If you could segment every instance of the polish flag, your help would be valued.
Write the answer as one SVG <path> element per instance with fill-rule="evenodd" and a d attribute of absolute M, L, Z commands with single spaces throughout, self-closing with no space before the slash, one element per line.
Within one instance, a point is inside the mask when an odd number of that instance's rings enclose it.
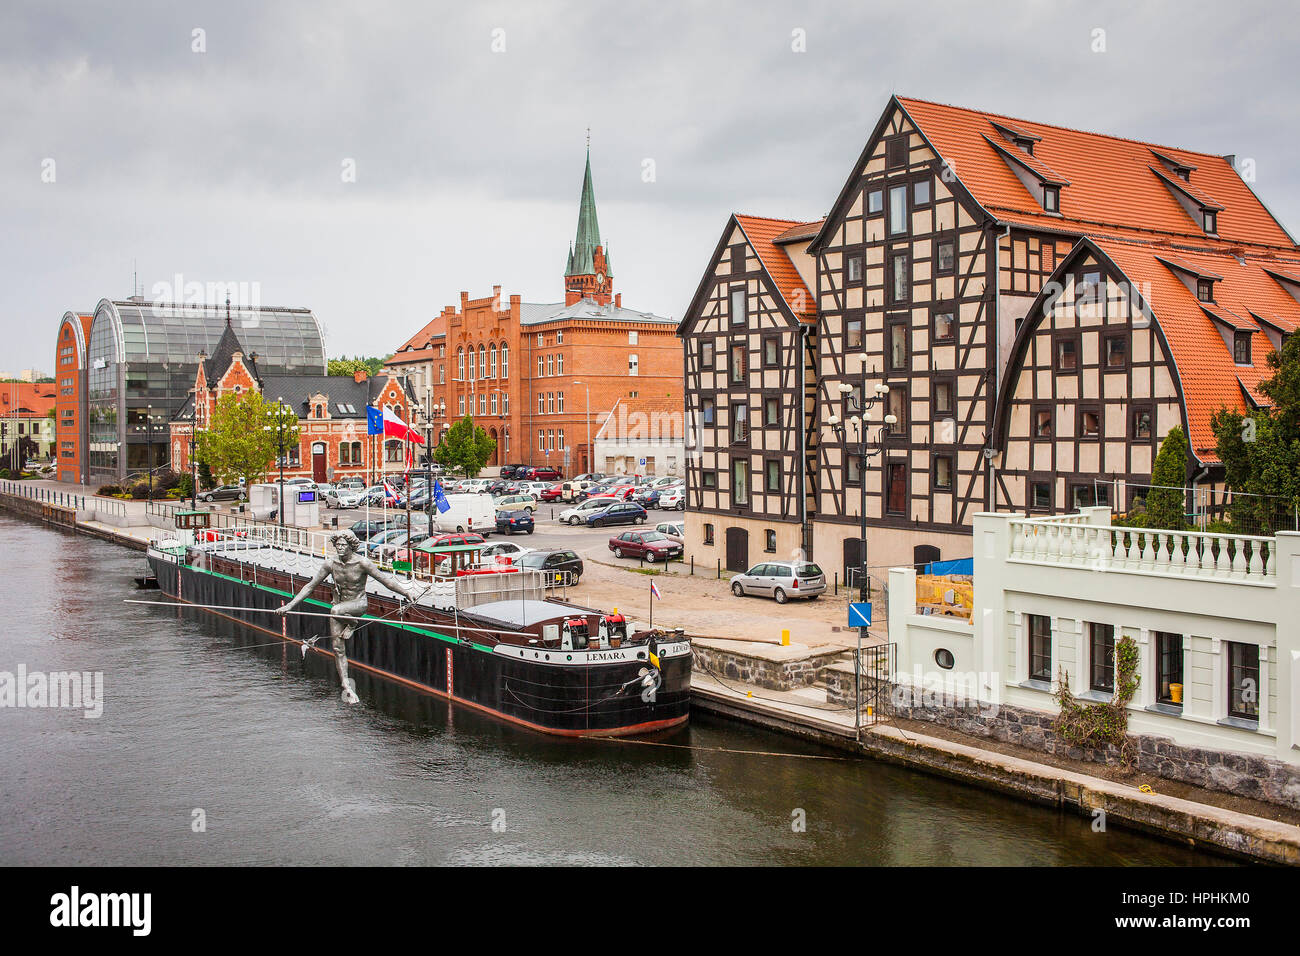
<path fill-rule="evenodd" d="M 416 429 L 410 427 L 392 411 L 391 407 L 384 407 L 383 412 L 383 419 L 384 435 L 417 443 L 424 443 L 424 439 Z"/>

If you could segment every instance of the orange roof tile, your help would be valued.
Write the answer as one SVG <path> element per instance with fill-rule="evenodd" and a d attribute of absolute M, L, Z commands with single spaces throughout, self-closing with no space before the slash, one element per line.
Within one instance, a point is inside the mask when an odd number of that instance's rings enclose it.
<path fill-rule="evenodd" d="M 1178 250 L 1179 263 L 1202 274 L 1223 276 L 1214 284 L 1214 303 L 1203 303 L 1161 258 L 1168 258 L 1167 251 L 1151 244 L 1096 237 L 1095 245 L 1113 260 L 1148 302 L 1164 335 L 1181 383 L 1189 425 L 1189 442 L 1197 458 L 1204 462 L 1218 462 L 1210 421 L 1220 406 L 1242 412 L 1248 411 L 1243 389 L 1259 404 L 1268 404 L 1258 392 L 1259 383 L 1273 374 L 1266 361 L 1271 345 L 1253 316 L 1266 313 L 1283 330 L 1300 328 L 1300 304 L 1269 273 L 1269 269 L 1300 267 L 1300 253 L 1295 260 L 1255 255 L 1234 255 L 1226 250 Z M 1215 323 L 1215 316 L 1232 328 L 1259 333 L 1252 340 L 1251 365 L 1237 365 Z"/>
<path fill-rule="evenodd" d="M 1219 239 L 1231 243 L 1296 248 L 1291 238 L 1224 157 L 1005 117 L 980 111 L 899 97 L 898 102 L 983 208 L 1000 219 L 1022 225 L 1092 234 L 1146 233 L 1195 237 L 1205 242 L 1204 233 L 1152 167 L 1153 151 L 1194 168 L 1188 184 L 1170 175 L 1171 180 L 1201 198 L 1211 197 L 1224 207 L 1216 221 Z M 1060 189 L 1060 217 L 1046 214 L 986 137 L 1001 137 L 994 124 L 1011 125 L 1038 138 L 1032 160 L 1044 164 L 1071 184 Z"/>
<path fill-rule="evenodd" d="M 821 225 L 816 223 L 801 223 L 797 221 L 735 214 L 735 218 L 770 276 L 793 313 L 802 321 L 815 321 L 816 308 L 814 299 L 801 278 L 797 269 L 783 248 L 775 244 L 775 240 L 796 230 Z"/>

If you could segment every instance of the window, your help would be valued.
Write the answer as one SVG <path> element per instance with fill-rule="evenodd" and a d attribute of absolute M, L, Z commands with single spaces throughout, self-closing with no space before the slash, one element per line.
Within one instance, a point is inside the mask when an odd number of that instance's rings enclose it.
<path fill-rule="evenodd" d="M 1209 303 L 1214 301 L 1213 296 L 1213 283 L 1210 279 L 1198 278 L 1196 285 L 1197 298 L 1200 301 Z"/>
<path fill-rule="evenodd" d="M 1079 408 L 1079 434 L 1081 438 L 1100 438 L 1100 413 L 1098 409 L 1094 408 Z"/>
<path fill-rule="evenodd" d="M 935 313 L 934 324 L 934 337 L 936 341 L 950 341 L 954 338 L 955 330 L 954 313 L 949 311 Z"/>
<path fill-rule="evenodd" d="M 900 515 L 906 514 L 907 493 L 906 482 L 906 465 L 899 463 L 890 463 L 888 467 L 888 475 L 886 509 L 889 514 Z"/>
<path fill-rule="evenodd" d="M 893 236 L 906 234 L 908 214 L 907 203 L 907 188 L 904 184 L 889 189 L 889 235 Z"/>
<path fill-rule="evenodd" d="M 1164 632 L 1155 632 L 1156 676 L 1156 697 L 1159 702 L 1180 706 L 1182 701 L 1183 667 L 1183 635 Z M 1175 701 L 1175 684 L 1177 689 Z"/>
<path fill-rule="evenodd" d="M 1105 337 L 1105 363 L 1107 368 L 1122 368 L 1126 366 L 1128 361 L 1128 344 L 1127 337 L 1123 335 Z"/>
<path fill-rule="evenodd" d="M 508 345 L 502 344 L 500 351 L 500 365 L 502 378 L 509 378 Z"/>
<path fill-rule="evenodd" d="M 536 346 L 541 348 L 544 344 L 544 336 L 541 332 L 536 335 Z"/>
<path fill-rule="evenodd" d="M 1209 234 L 1213 234 L 1217 233 L 1217 212 L 1206 210 L 1202 212 L 1203 218 L 1203 227 L 1205 232 Z"/>
<path fill-rule="evenodd" d="M 547 407 L 547 413 L 552 415 L 555 411 L 555 406 L 554 393 L 549 392 L 546 393 Z"/>
<path fill-rule="evenodd" d="M 868 193 L 867 211 L 869 215 L 879 214 L 883 212 L 883 190 L 878 189 L 872 190 Z"/>
<path fill-rule="evenodd" d="M 714 344 L 712 340 L 705 340 L 700 343 L 700 360 L 702 369 L 709 370 L 713 369 L 715 361 L 714 356 Z"/>
<path fill-rule="evenodd" d="M 465 371 L 464 350 L 463 347 L 458 349 L 457 356 L 457 378 L 464 381 L 465 375 Z"/>
<path fill-rule="evenodd" d="M 746 291 L 743 286 L 731 289 L 730 294 L 730 312 L 731 324 L 734 326 L 747 324 L 747 312 Z"/>
<path fill-rule="evenodd" d="M 496 392 L 492 392 L 490 400 L 490 410 L 492 415 L 498 415 L 498 396 Z"/>
<path fill-rule="evenodd" d="M 776 553 L 776 532 L 770 528 L 765 531 L 765 552 L 770 553 Z"/>
<path fill-rule="evenodd" d="M 767 397 L 764 402 L 764 422 L 765 426 L 776 426 L 780 424 L 780 399 L 776 397 Z"/>
<path fill-rule="evenodd" d="M 548 450 L 553 450 L 555 447 L 555 435 L 553 430 L 548 429 L 547 434 Z"/>
<path fill-rule="evenodd" d="M 1052 677 L 1052 652 L 1051 621 L 1046 615 L 1026 615 L 1026 622 L 1028 630 L 1028 679 L 1050 682 Z"/>
<path fill-rule="evenodd" d="M 908 255 L 904 253 L 895 253 L 890 260 L 890 287 L 891 301 L 897 303 L 909 301 L 911 289 L 908 262 Z"/>
<path fill-rule="evenodd" d="M 708 425 L 714 424 L 715 420 L 715 399 L 711 397 L 704 397 L 701 401 L 701 415 L 703 424 Z"/>
<path fill-rule="evenodd" d="M 564 430 L 561 427 L 557 432 L 558 445 L 560 449 L 564 449 L 566 447 L 565 442 Z"/>
<path fill-rule="evenodd" d="M 860 282 L 862 279 L 862 267 L 863 261 L 861 256 L 853 256 L 848 258 L 847 263 L 847 282 Z"/>
<path fill-rule="evenodd" d="M 509 394 L 505 392 L 500 393 L 501 403 L 501 415 L 509 415 Z"/>
<path fill-rule="evenodd" d="M 440 385 L 445 383 L 445 365 L 439 365 L 439 375 L 438 382 Z"/>
<path fill-rule="evenodd" d="M 487 371 L 486 350 L 485 346 L 480 345 L 478 352 L 478 378 L 487 378 Z"/>
<path fill-rule="evenodd" d="M 1050 510 L 1052 506 L 1052 482 L 1044 480 L 1031 481 L 1030 494 L 1030 508 L 1037 511 Z"/>
<path fill-rule="evenodd" d="M 389 463 L 404 461 L 402 442 L 394 440 L 385 443 L 385 460 Z M 297 449 L 290 451 L 290 464 L 297 464 Z"/>
<path fill-rule="evenodd" d="M 1051 439 L 1053 435 L 1053 412 L 1050 406 L 1041 406 L 1034 409 L 1034 437 L 1040 439 Z"/>
<path fill-rule="evenodd" d="M 951 456 L 939 456 L 935 458 L 934 481 L 934 489 L 946 491 L 952 489 L 952 466 L 953 462 Z"/>
<path fill-rule="evenodd" d="M 894 371 L 901 371 L 906 370 L 908 353 L 907 346 L 907 326 L 905 322 L 891 322 L 889 329 L 889 368 Z"/>
<path fill-rule="evenodd" d="M 779 338 L 775 336 L 768 336 L 763 339 L 763 363 L 765 367 L 776 367 L 779 363 Z"/>
<path fill-rule="evenodd" d="M 1223 642 L 1227 650 L 1228 716 L 1251 720 L 1258 720 L 1259 674 L 1259 645 L 1231 642 Z"/>
<path fill-rule="evenodd" d="M 1059 187 L 1053 186 L 1044 186 L 1043 191 L 1043 207 L 1045 212 L 1052 213 L 1058 213 L 1060 192 Z"/>
<path fill-rule="evenodd" d="M 845 349 L 851 349 L 863 348 L 863 317 L 860 313 L 846 316 L 845 323 Z"/>
<path fill-rule="evenodd" d="M 887 414 L 893 415 L 897 420 L 893 425 L 888 426 L 888 435 L 904 435 L 907 427 L 907 397 L 905 387 L 895 385 L 891 387 L 886 399 Z"/>
<path fill-rule="evenodd" d="M 845 479 L 847 484 L 855 485 L 860 484 L 862 480 L 861 465 L 861 458 L 856 455 L 850 454 L 846 456 L 846 466 Z"/>
<path fill-rule="evenodd" d="M 545 361 L 543 355 L 537 355 L 537 373 L 538 377 L 544 377 Z"/>
<path fill-rule="evenodd" d="M 765 464 L 765 489 L 769 492 L 780 492 L 780 462 L 775 459 L 768 459 Z"/>
<path fill-rule="evenodd" d="M 564 353 L 556 354 L 556 375 L 564 375 Z"/>
<path fill-rule="evenodd" d="M 628 375 L 632 376 L 637 376 L 639 373 L 639 357 L 635 352 L 629 355 L 628 365 L 629 369 Z"/>
<path fill-rule="evenodd" d="M 1089 623 L 1090 663 L 1090 690 L 1112 694 L 1114 690 L 1114 665 L 1115 649 L 1114 626 L 1110 624 Z"/>
<path fill-rule="evenodd" d="M 557 413 L 564 413 L 564 394 L 562 391 L 557 394 Z"/>
<path fill-rule="evenodd" d="M 730 353 L 731 382 L 737 384 L 744 383 L 748 372 L 747 361 L 747 344 L 736 344 L 731 346 Z"/>
<path fill-rule="evenodd" d="M 1245 331 L 1235 331 L 1233 340 L 1234 346 L 1234 363 L 1239 364 L 1248 365 L 1252 364 L 1251 353 L 1251 344 L 1250 333 Z"/>
<path fill-rule="evenodd" d="M 913 183 L 913 204 L 918 206 L 930 203 L 930 192 L 931 180 L 927 177 Z"/>
<path fill-rule="evenodd" d="M 746 441 L 749 435 L 749 411 L 747 403 L 731 403 L 731 440 L 733 444 Z"/>
<path fill-rule="evenodd" d="M 485 415 L 487 411 L 486 402 L 486 393 L 479 393 L 479 415 Z"/>
<path fill-rule="evenodd" d="M 459 415 L 463 417 L 465 414 L 466 400 L 464 394 L 459 397 Z"/>
<path fill-rule="evenodd" d="M 705 523 L 703 526 L 703 541 L 705 545 L 710 545 L 714 543 L 714 526 L 710 523 Z"/>
<path fill-rule="evenodd" d="M 1083 484 L 1071 486 L 1070 499 L 1075 510 L 1096 505 L 1108 506 L 1110 502 L 1110 485 L 1098 483 L 1094 486 Z"/>
<path fill-rule="evenodd" d="M 893 169 L 907 165 L 907 155 L 908 151 L 906 134 L 886 139 L 886 169 Z"/>
<path fill-rule="evenodd" d="M 1104 316 L 1105 295 L 1100 272 L 1094 270 L 1084 272 L 1076 281 L 1075 313 L 1078 318 L 1096 318 Z"/>
<path fill-rule="evenodd" d="M 545 435 L 544 430 L 540 429 L 538 431 L 538 449 L 544 451 L 545 449 Z"/>
<path fill-rule="evenodd" d="M 744 460 L 732 460 L 732 502 L 736 505 L 748 505 L 749 485 L 749 463 Z"/>
<path fill-rule="evenodd" d="M 561 330 L 556 332 L 556 346 L 563 344 L 563 331 Z M 635 337 L 635 331 L 631 334 Z M 633 338 L 633 344 L 635 341 Z"/>
<path fill-rule="evenodd" d="M 951 415 L 954 411 L 953 395 L 954 387 L 951 381 L 937 381 L 934 386 L 934 414 L 939 415 Z"/>
<path fill-rule="evenodd" d="M 546 358 L 547 375 L 550 376 L 554 375 L 554 355 L 547 355 Z"/>
<path fill-rule="evenodd" d="M 702 473 L 702 484 L 705 489 L 717 489 L 717 472 L 712 470 L 707 470 Z"/>
<path fill-rule="evenodd" d="M 936 274 L 951 274 L 955 267 L 955 244 L 953 240 L 941 240 L 936 245 Z"/>
<path fill-rule="evenodd" d="M 538 399 L 538 414 L 545 414 L 545 393 L 541 393 L 539 392 L 537 397 Z"/>
<path fill-rule="evenodd" d="M 1132 439 L 1150 441 L 1153 437 L 1152 422 L 1152 410 L 1148 407 L 1134 407 L 1131 412 L 1132 430 Z"/>
<path fill-rule="evenodd" d="M 1075 338 L 1062 338 L 1057 340 L 1057 371 L 1072 371 L 1078 369 L 1078 347 Z"/>

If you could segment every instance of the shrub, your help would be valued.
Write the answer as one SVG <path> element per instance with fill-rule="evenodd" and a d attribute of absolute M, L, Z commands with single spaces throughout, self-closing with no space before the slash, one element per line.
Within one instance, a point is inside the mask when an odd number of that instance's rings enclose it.
<path fill-rule="evenodd" d="M 144 500 L 149 498 L 149 485 L 142 483 L 137 483 L 130 490 L 131 499 L 139 500 Z"/>
<path fill-rule="evenodd" d="M 193 476 L 187 473 L 179 476 L 176 488 L 178 492 L 178 497 L 186 498 L 191 497 L 193 490 Z"/>
<path fill-rule="evenodd" d="M 115 484 L 106 484 L 101 486 L 97 489 L 96 494 L 102 496 L 116 496 L 122 493 L 121 487 Z"/>

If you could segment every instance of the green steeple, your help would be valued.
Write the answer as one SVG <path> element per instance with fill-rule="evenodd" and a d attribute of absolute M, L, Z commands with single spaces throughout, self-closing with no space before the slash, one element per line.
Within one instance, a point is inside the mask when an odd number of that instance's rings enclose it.
<path fill-rule="evenodd" d="M 590 162 L 590 152 L 588 147 L 585 171 L 580 202 L 580 211 L 574 245 L 565 275 L 587 275 L 595 272 L 594 257 L 595 249 L 601 245 L 601 241 L 594 196 Z"/>

